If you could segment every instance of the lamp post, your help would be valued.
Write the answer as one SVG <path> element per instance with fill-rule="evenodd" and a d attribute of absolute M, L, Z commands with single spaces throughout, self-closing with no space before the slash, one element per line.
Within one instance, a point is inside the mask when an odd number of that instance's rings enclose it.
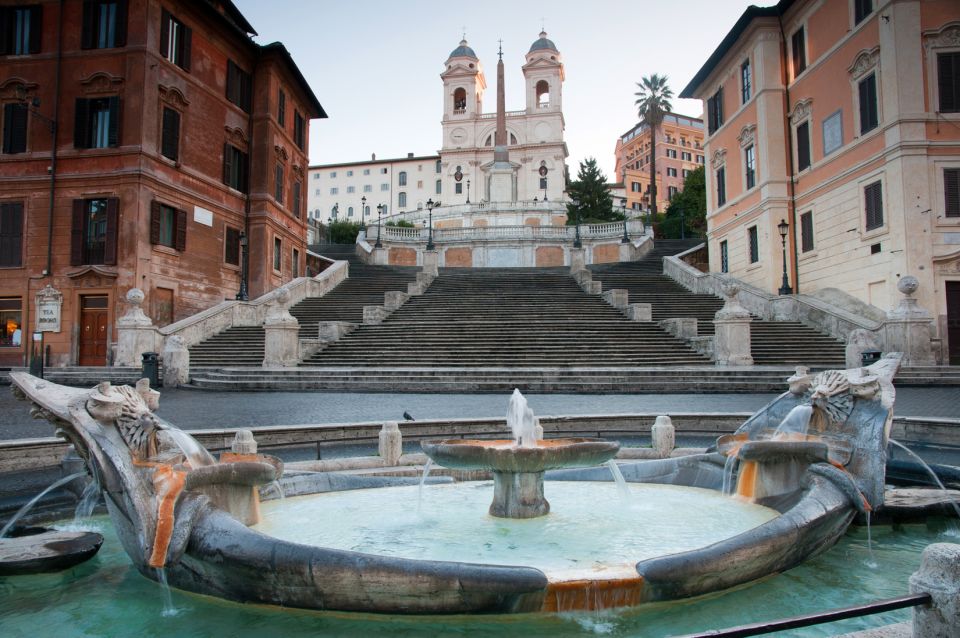
<path fill-rule="evenodd" d="M 383 204 L 378 204 L 377 209 L 378 213 L 377 236 L 377 240 L 375 244 L 375 248 L 382 248 L 381 235 L 381 224 L 382 218 Z"/>
<path fill-rule="evenodd" d="M 434 250 L 435 246 L 433 242 L 432 227 L 432 211 L 434 207 L 439 206 L 440 202 L 435 202 L 431 199 L 428 199 L 427 204 L 428 209 L 429 219 L 428 241 L 426 246 L 426 250 Z"/>
<path fill-rule="evenodd" d="M 626 208 L 626 198 L 621 198 L 621 213 L 623 217 L 623 236 L 620 243 L 629 243 L 628 227 L 627 223 Z"/>
<path fill-rule="evenodd" d="M 576 217 L 575 231 L 574 248 L 581 248 L 582 244 L 580 232 L 580 227 L 581 213 L 579 207 L 578 207 Z M 578 202 L 577 203 L 574 199 L 573 204 L 578 206 Z"/>
<path fill-rule="evenodd" d="M 52 139 L 50 164 L 48 169 L 49 175 L 48 243 L 46 267 L 42 273 L 43 276 L 52 276 L 52 255 L 55 199 L 57 168 L 57 145 L 58 127 L 56 103 L 59 98 L 59 67 L 58 65 L 57 90 L 57 98 L 54 105 L 54 118 L 50 118 L 39 112 L 40 98 L 35 96 L 29 101 L 27 91 L 23 84 L 18 84 L 15 89 L 15 97 L 31 114 L 46 123 Z"/>
<path fill-rule="evenodd" d="M 782 280 L 782 284 L 778 292 L 781 295 L 789 295 L 793 292 L 788 280 L 786 254 L 786 237 L 789 229 L 789 225 L 783 218 L 777 226 L 782 242 L 783 267 Z"/>
<path fill-rule="evenodd" d="M 248 238 L 245 232 L 241 231 L 239 235 L 239 241 L 241 252 L 241 274 L 240 287 L 236 297 L 237 300 L 244 301 L 248 301 L 248 286 L 247 282 L 248 276 L 249 245 Z"/>
<path fill-rule="evenodd" d="M 365 209 L 366 197 L 362 195 L 361 202 L 361 230 L 366 230 L 365 221 Z"/>
<path fill-rule="evenodd" d="M 470 181 L 468 178 L 467 183 L 467 192 L 466 203 L 469 204 L 470 202 Z"/>

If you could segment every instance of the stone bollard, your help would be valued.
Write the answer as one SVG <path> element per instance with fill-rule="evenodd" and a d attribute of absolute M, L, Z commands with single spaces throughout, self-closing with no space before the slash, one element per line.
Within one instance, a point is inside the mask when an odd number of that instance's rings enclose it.
<path fill-rule="evenodd" d="M 587 282 L 592 281 L 592 274 L 590 270 L 584 269 L 575 270 L 571 275 L 580 286 L 582 286 Z"/>
<path fill-rule="evenodd" d="M 423 252 L 422 265 L 422 272 L 426 273 L 434 277 L 438 276 L 439 260 L 439 252 L 436 250 L 426 250 Z"/>
<path fill-rule="evenodd" d="M 883 351 L 903 353 L 901 365 L 935 365 L 936 361 L 931 340 L 933 336 L 933 318 L 924 308 L 920 307 L 913 295 L 919 286 L 919 282 L 914 276 L 906 275 L 898 280 L 897 288 L 904 295 L 897 308 L 887 313 L 887 320 L 884 327 L 885 338 Z"/>
<path fill-rule="evenodd" d="M 698 336 L 698 322 L 696 318 L 670 318 L 659 322 L 660 327 L 673 336 L 679 339 L 688 340 Z"/>
<path fill-rule="evenodd" d="M 190 372 L 190 354 L 182 338 L 178 335 L 172 335 L 166 339 L 162 354 L 163 368 L 163 386 L 167 388 L 174 388 L 189 382 Z"/>
<path fill-rule="evenodd" d="M 271 311 L 264 322 L 265 338 L 264 355 L 263 367 L 289 367 L 296 366 L 299 361 L 299 322 L 288 312 L 289 292 L 282 288 L 277 294 Z"/>
<path fill-rule="evenodd" d="M 127 313 L 117 320 L 117 347 L 114 365 L 137 367 L 141 366 L 143 353 L 155 351 L 157 332 L 150 319 L 141 309 L 146 295 L 138 288 L 132 288 L 127 293 L 126 300 L 130 307 Z"/>
<path fill-rule="evenodd" d="M 657 417 L 651 430 L 652 444 L 653 449 L 658 458 L 669 458 L 675 447 L 675 428 L 670 417 L 661 415 Z"/>
<path fill-rule="evenodd" d="M 410 295 L 406 293 L 398 291 L 388 291 L 384 293 L 384 307 L 387 312 L 392 312 L 398 309 L 409 299 Z"/>
<path fill-rule="evenodd" d="M 392 467 L 397 465 L 402 454 L 402 435 L 397 422 L 389 421 L 383 424 L 378 436 L 378 451 L 381 458 L 386 466 Z"/>
<path fill-rule="evenodd" d="M 598 281 L 594 281 L 590 281 L 585 283 L 581 286 L 586 293 L 594 295 L 602 295 L 602 282 Z"/>
<path fill-rule="evenodd" d="M 584 270 L 586 266 L 586 249 L 582 248 L 571 248 L 569 253 L 570 257 L 570 273 L 574 274 L 581 270 Z"/>
<path fill-rule="evenodd" d="M 381 323 L 386 319 L 389 314 L 383 306 L 368 305 L 363 307 L 363 324 L 368 325 L 375 325 Z"/>
<path fill-rule="evenodd" d="M 231 446 L 231 452 L 235 454 L 253 455 L 257 453 L 257 444 L 251 430 L 245 429 L 241 429 L 236 432 L 234 440 Z"/>
<path fill-rule="evenodd" d="M 909 589 L 911 593 L 929 593 L 933 599 L 929 606 L 913 607 L 913 636 L 927 638 L 952 638 L 960 635 L 960 545 L 949 543 L 934 543 L 926 547 L 922 554 L 921 567 L 909 578 Z"/>
<path fill-rule="evenodd" d="M 628 306 L 629 292 L 625 289 L 611 289 L 602 293 L 602 298 L 610 305 L 620 310 L 624 310 Z"/>
<path fill-rule="evenodd" d="M 864 329 L 854 329 L 848 336 L 847 343 L 845 347 L 845 357 L 846 367 L 849 369 L 862 367 L 862 354 L 866 351 L 872 350 L 876 351 L 883 350 L 874 332 Z"/>
<path fill-rule="evenodd" d="M 714 347 L 717 366 L 738 366 L 753 365 L 753 360 L 751 352 L 751 334 L 750 325 L 752 321 L 750 314 L 738 301 L 739 284 L 731 280 L 726 280 L 721 287 L 721 291 L 726 298 L 724 307 L 716 313 L 714 321 L 715 329 Z M 788 343 L 783 345 L 788 348 Z"/>
<path fill-rule="evenodd" d="M 652 305 L 648 303 L 630 303 L 624 310 L 627 317 L 629 320 L 637 322 L 652 322 Z"/>

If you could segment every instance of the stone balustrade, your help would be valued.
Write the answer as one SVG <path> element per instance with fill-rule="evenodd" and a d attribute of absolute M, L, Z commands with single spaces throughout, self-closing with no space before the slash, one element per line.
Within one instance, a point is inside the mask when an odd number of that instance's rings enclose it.
<path fill-rule="evenodd" d="M 477 242 L 510 240 L 523 241 L 574 241 L 576 236 L 576 226 L 522 225 L 503 226 L 476 226 L 453 228 L 433 228 L 433 243 Z M 429 229 L 420 227 L 375 226 L 370 224 L 363 235 L 363 240 L 368 244 L 376 241 L 379 232 L 382 242 L 403 243 L 426 243 L 429 237 Z M 623 221 L 602 224 L 585 224 L 580 227 L 581 240 L 609 239 L 623 236 Z M 627 225 L 628 236 L 635 237 L 645 234 L 642 220 L 628 220 Z"/>

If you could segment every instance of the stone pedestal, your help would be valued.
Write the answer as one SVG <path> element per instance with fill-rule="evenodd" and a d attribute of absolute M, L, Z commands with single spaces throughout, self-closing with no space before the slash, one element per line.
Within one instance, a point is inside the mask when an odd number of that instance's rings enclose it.
<path fill-rule="evenodd" d="M 652 305 L 648 303 L 631 303 L 624 309 L 626 315 L 631 321 L 642 322 L 648 322 L 652 321 Z"/>
<path fill-rule="evenodd" d="M 849 334 L 845 348 L 845 358 L 846 368 L 850 369 L 861 367 L 862 363 L 862 355 L 865 351 L 874 350 L 883 350 L 876 334 L 868 330 L 862 329 L 855 329 Z"/>
<path fill-rule="evenodd" d="M 143 313 L 142 306 L 145 297 L 143 292 L 135 287 L 128 291 L 126 299 L 130 307 L 127 313 L 117 321 L 118 332 L 117 339 L 117 348 L 114 366 L 140 367 L 142 363 L 142 353 L 154 351 L 156 347 L 157 333 L 152 321 Z"/>
<path fill-rule="evenodd" d="M 263 363 L 263 367 L 292 367 L 297 365 L 299 361 L 299 322 L 288 312 L 289 294 L 286 290 L 281 290 L 278 294 L 271 311 L 264 322 L 265 336 L 265 355 Z"/>
<path fill-rule="evenodd" d="M 174 388 L 188 383 L 190 374 L 190 358 L 189 351 L 181 336 L 173 335 L 166 339 L 162 354 L 163 368 L 163 387 L 168 388 Z"/>
<path fill-rule="evenodd" d="M 506 147 L 495 147 L 495 155 L 501 155 L 501 159 L 495 162 L 487 171 L 489 178 L 489 201 L 494 202 L 512 202 L 516 201 L 515 192 L 515 181 L 516 169 L 509 161 L 505 161 L 506 151 Z"/>
<path fill-rule="evenodd" d="M 659 324 L 663 329 L 673 336 L 680 339 L 687 340 L 694 338 L 698 336 L 698 322 L 696 318 L 671 318 L 660 321 Z"/>
<path fill-rule="evenodd" d="M 402 453 L 402 436 L 397 422 L 390 421 L 384 423 L 378 437 L 378 452 L 385 465 L 389 467 L 396 466 Z"/>
<path fill-rule="evenodd" d="M 725 306 L 715 314 L 714 324 L 715 328 L 714 349 L 717 366 L 732 366 L 753 365 L 751 350 L 751 332 L 750 325 L 752 321 L 750 314 L 738 301 L 739 286 L 734 281 L 727 281 L 720 287 L 725 299 Z M 785 349 L 790 344 L 784 344 Z"/>
<path fill-rule="evenodd" d="M 919 286 L 918 280 L 914 276 L 907 275 L 900 278 L 897 288 L 904 295 L 896 309 L 888 312 L 887 321 L 884 327 L 885 352 L 903 352 L 902 365 L 936 365 L 936 359 L 931 341 L 933 336 L 933 319 L 927 311 L 919 306 L 916 299 L 912 296 Z"/>
<path fill-rule="evenodd" d="M 586 249 L 582 248 L 571 248 L 569 253 L 570 255 L 570 273 L 573 274 L 586 269 Z"/>
<path fill-rule="evenodd" d="M 398 291 L 389 291 L 384 293 L 384 307 L 387 312 L 392 312 L 398 309 L 408 300 L 410 295 L 406 293 Z"/>
<path fill-rule="evenodd" d="M 550 510 L 550 506 L 544 495 L 543 472 L 500 472 L 494 471 L 494 497 L 489 509 L 490 515 L 503 518 L 534 518 L 546 515 Z"/>
<path fill-rule="evenodd" d="M 675 429 L 669 416 L 658 416 L 651 430 L 652 447 L 658 458 L 669 458 L 675 447 Z"/>
<path fill-rule="evenodd" d="M 913 636 L 928 638 L 949 638 L 960 636 L 960 545 L 948 543 L 936 543 L 927 546 L 923 551 L 921 566 L 909 579 L 909 588 L 911 593 L 929 593 L 932 598 L 931 605 L 913 607 Z"/>
<path fill-rule="evenodd" d="M 624 310 L 628 306 L 629 292 L 625 289 L 612 289 L 602 293 L 602 298 L 610 305 L 620 310 Z"/>
<path fill-rule="evenodd" d="M 389 314 L 383 306 L 368 305 L 363 307 L 363 323 L 366 325 L 375 325 L 381 323 Z"/>
<path fill-rule="evenodd" d="M 590 280 L 585 282 L 581 286 L 585 292 L 589 294 L 598 295 L 602 294 L 602 282 Z"/>
<path fill-rule="evenodd" d="M 436 250 L 426 250 L 423 252 L 422 263 L 422 271 L 432 277 L 436 277 L 438 275 L 439 261 L 439 252 Z"/>
<path fill-rule="evenodd" d="M 338 340 L 356 328 L 356 324 L 350 322 L 338 321 L 322 321 L 318 323 L 318 340 L 322 343 L 330 343 Z"/>

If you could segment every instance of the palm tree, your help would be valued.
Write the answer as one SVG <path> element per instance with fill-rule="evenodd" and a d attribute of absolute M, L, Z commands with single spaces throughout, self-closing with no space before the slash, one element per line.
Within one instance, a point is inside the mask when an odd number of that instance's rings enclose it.
<path fill-rule="evenodd" d="M 666 113 L 672 110 L 670 101 L 673 97 L 672 91 L 667 84 L 668 77 L 654 74 L 643 78 L 637 85 L 641 89 L 635 93 L 637 97 L 635 104 L 638 108 L 638 116 L 647 123 L 651 131 L 650 179 L 651 215 L 655 216 L 657 212 L 656 161 L 656 141 L 657 133 Z"/>

